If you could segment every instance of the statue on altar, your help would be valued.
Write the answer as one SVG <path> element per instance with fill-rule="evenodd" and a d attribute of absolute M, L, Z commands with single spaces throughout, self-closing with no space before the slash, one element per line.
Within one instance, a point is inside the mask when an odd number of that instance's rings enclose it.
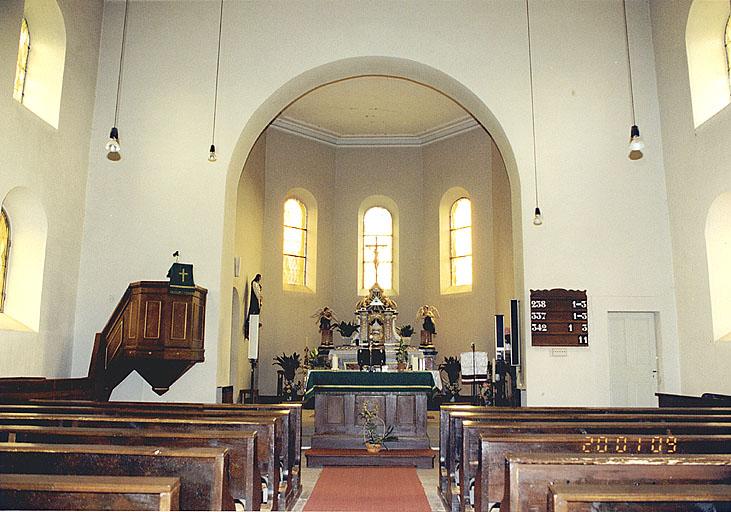
<path fill-rule="evenodd" d="M 395 328 L 395 321 L 398 315 L 398 307 L 395 301 L 385 296 L 381 287 L 376 283 L 371 288 L 367 296 L 358 301 L 355 312 L 360 328 L 361 345 L 396 345 Z"/>
<path fill-rule="evenodd" d="M 421 345 L 425 347 L 433 347 L 433 336 L 436 335 L 436 327 L 434 320 L 439 318 L 439 313 L 435 306 L 424 305 L 419 308 L 417 315 L 417 319 L 423 319 L 421 334 Z"/>

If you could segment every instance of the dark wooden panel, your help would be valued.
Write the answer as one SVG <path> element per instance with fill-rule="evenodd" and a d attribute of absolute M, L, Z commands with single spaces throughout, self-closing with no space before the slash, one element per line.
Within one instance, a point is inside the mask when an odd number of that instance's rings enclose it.
<path fill-rule="evenodd" d="M 145 316 L 143 334 L 144 339 L 159 339 L 160 335 L 162 306 L 162 302 L 155 300 L 147 300 L 145 303 Z"/>
<path fill-rule="evenodd" d="M 187 336 L 188 324 L 188 303 L 173 301 L 172 306 L 170 336 L 170 340 L 185 340 Z"/>

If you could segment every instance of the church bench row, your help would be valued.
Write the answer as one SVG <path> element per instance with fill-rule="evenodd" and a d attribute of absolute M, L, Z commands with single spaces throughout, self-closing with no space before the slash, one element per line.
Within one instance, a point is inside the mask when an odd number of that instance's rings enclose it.
<path fill-rule="evenodd" d="M 597 506 L 608 508 L 612 505 L 629 505 L 634 512 L 675 512 L 683 508 L 687 508 L 696 503 L 707 505 L 720 502 L 728 505 L 731 500 L 731 485 L 653 484 L 625 485 L 608 484 L 555 484 L 548 487 L 548 512 L 576 512 L 588 510 Z"/>
<path fill-rule="evenodd" d="M 667 432 L 671 424 L 681 429 L 685 433 L 704 432 L 711 428 L 721 433 L 731 432 L 731 423 L 717 423 L 717 419 L 727 419 L 731 422 L 731 417 L 694 415 L 596 414 L 575 414 L 571 413 L 555 414 L 540 412 L 519 415 L 470 412 L 461 411 L 449 415 L 450 432 L 445 453 L 446 458 L 440 480 L 444 493 L 449 500 L 453 500 L 449 478 L 455 479 L 456 483 L 469 480 L 458 479 L 460 472 L 471 471 L 468 462 L 478 460 L 477 452 L 479 443 L 477 435 L 465 433 L 464 426 L 465 422 L 472 422 L 477 429 L 482 424 L 489 427 L 502 426 L 516 432 L 524 425 L 523 429 L 549 427 L 559 421 L 562 425 L 562 431 L 573 427 L 576 432 L 593 432 L 612 431 L 608 423 L 618 423 L 622 429 L 633 428 L 648 432 L 661 433 Z M 468 477 L 475 476 L 468 473 Z"/>
<path fill-rule="evenodd" d="M 459 438 L 453 439 L 453 421 L 461 421 L 461 417 L 477 415 L 493 418 L 497 420 L 507 417 L 514 418 L 518 421 L 522 418 L 531 418 L 537 415 L 558 414 L 563 416 L 586 415 L 599 416 L 605 420 L 610 415 L 626 415 L 633 418 L 639 415 L 653 415 L 666 416 L 670 414 L 722 416 L 731 416 L 731 408 L 721 409 L 672 409 L 661 410 L 657 408 L 611 408 L 605 409 L 576 407 L 554 408 L 492 408 L 464 405 L 450 405 L 440 407 L 440 471 L 442 475 L 440 479 L 440 491 L 442 482 L 447 480 L 449 460 L 454 460 L 452 449 L 456 445 L 458 451 L 461 441 L 461 432 L 458 432 Z M 584 421 L 580 417 L 577 421 Z"/>
<path fill-rule="evenodd" d="M 256 432 L 256 446 L 257 450 L 256 461 L 260 472 L 266 483 L 268 501 L 274 509 L 285 507 L 287 498 L 287 485 L 282 480 L 283 461 L 281 453 L 287 450 L 287 437 L 284 433 L 282 416 L 256 416 L 237 418 L 144 417 L 136 416 L 123 417 L 95 415 L 80 416 L 61 414 L 23 413 L 0 413 L 0 425 L 29 425 L 67 427 L 110 428 L 131 429 L 138 432 L 151 431 L 158 431 L 175 433 L 186 432 L 195 433 L 202 430 L 226 430 L 246 436 Z"/>
<path fill-rule="evenodd" d="M 180 509 L 185 510 L 234 510 L 234 502 L 228 489 L 227 468 L 229 461 L 228 449 L 222 448 L 177 448 L 125 446 L 79 445 L 23 443 L 0 443 L 0 474 L 22 474 L 116 476 L 144 476 L 177 477 L 180 482 Z"/>
<path fill-rule="evenodd" d="M 603 422 L 593 427 L 599 432 L 607 432 L 606 422 L 624 420 L 631 423 L 624 427 L 633 427 L 636 421 L 652 421 L 653 415 L 658 409 L 615 409 L 604 410 L 592 408 L 526 408 L 513 410 L 500 408 L 492 409 L 467 406 L 448 406 L 442 408 L 440 417 L 441 427 L 440 438 L 441 444 L 440 449 L 442 456 L 440 471 L 439 491 L 444 500 L 456 509 L 460 504 L 458 488 L 453 488 L 450 481 L 450 476 L 456 480 L 461 466 L 469 472 L 473 469 L 467 464 L 459 464 L 459 458 L 462 452 L 462 421 L 466 419 L 495 426 L 502 425 L 502 432 L 510 431 L 533 430 L 541 431 L 553 427 L 555 431 L 561 431 L 573 427 L 575 432 L 580 433 L 585 431 L 580 428 L 587 420 Z M 703 432 L 709 428 L 714 428 L 716 432 L 727 433 L 730 425 L 705 425 L 699 429 L 696 422 L 685 425 L 675 425 L 686 433 Z M 698 415 L 693 417 L 658 415 L 664 422 L 681 417 L 701 422 L 705 419 L 725 419 L 722 413 L 729 413 L 731 410 L 721 411 L 713 410 L 708 418 Z M 530 429 L 520 428 L 516 425 L 540 421 L 560 421 L 569 423 L 563 426 L 538 425 Z M 663 423 L 644 431 L 659 433 L 667 431 L 667 424 Z M 690 410 L 684 409 L 678 412 L 686 413 Z M 644 415 L 637 417 L 640 410 Z M 473 462 L 479 459 L 473 455 Z"/>
<path fill-rule="evenodd" d="M 287 483 L 287 503 L 295 502 L 301 491 L 300 474 L 301 462 L 302 410 L 301 404 L 229 404 L 183 403 L 132 402 L 55 401 L 50 400 L 34 400 L 27 403 L 0 404 L 0 411 L 9 412 L 27 412 L 77 414 L 85 415 L 92 414 L 105 414 L 117 416 L 143 415 L 182 417 L 227 417 L 272 412 L 287 412 L 289 417 L 284 419 L 285 429 L 288 433 L 287 450 L 283 450 L 284 464 L 284 479 Z"/>
<path fill-rule="evenodd" d="M 613 407 L 607 408 L 589 407 L 488 407 L 463 404 L 452 404 L 440 406 L 440 460 L 445 460 L 445 453 L 449 432 L 449 417 L 451 413 L 462 412 L 478 412 L 488 414 L 510 414 L 515 416 L 526 415 L 531 415 L 542 412 L 551 413 L 619 414 L 694 414 L 731 416 L 731 407 L 669 407 L 661 409 L 655 407 L 649 408 L 629 408 Z"/>
<path fill-rule="evenodd" d="M 453 479 L 445 484 L 445 500 L 451 504 L 453 510 L 458 510 L 465 505 L 471 482 L 480 480 L 480 435 L 493 435 L 497 436 L 537 434 L 545 435 L 549 434 L 560 435 L 606 436 L 613 435 L 638 436 L 667 436 L 671 434 L 728 435 L 731 431 L 731 423 L 663 423 L 633 422 L 629 420 L 625 422 L 605 421 L 597 421 L 589 423 L 557 422 L 484 423 L 468 420 L 461 423 L 465 448 L 458 462 L 450 466 L 454 468 Z M 726 444 L 720 450 L 727 451 Z M 461 485 L 465 481 L 468 485 Z"/>
<path fill-rule="evenodd" d="M 19 474 L 0 474 L 0 510 L 97 510 L 166 511 L 179 510 L 180 480 L 176 477 L 151 477 L 67 475 Z"/>
<path fill-rule="evenodd" d="M 703 407 L 727 407 L 731 406 L 731 396 L 711 393 L 705 393 L 700 396 L 694 396 L 663 393 L 657 393 L 659 407 L 664 408 L 680 408 Z"/>
<path fill-rule="evenodd" d="M 474 509 L 478 511 L 488 511 L 491 504 L 502 500 L 505 486 L 505 460 L 509 454 L 530 453 L 562 453 L 583 456 L 594 454 L 604 454 L 625 457 L 642 457 L 655 454 L 731 454 L 731 435 L 657 435 L 625 431 L 620 433 L 606 433 L 599 435 L 592 435 L 565 433 L 544 433 L 499 435 L 484 433 L 480 434 L 480 444 L 479 463 L 470 459 L 469 466 L 475 479 L 474 492 Z M 465 474 L 463 481 L 468 482 L 469 474 Z M 467 498 L 468 493 L 462 493 L 462 498 Z"/>
<path fill-rule="evenodd" d="M 548 512 L 548 488 L 552 483 L 559 482 L 563 484 L 582 483 L 613 484 L 626 485 L 634 483 L 660 485 L 675 483 L 695 484 L 699 487 L 709 484 L 731 484 L 731 455 L 651 455 L 640 457 L 620 457 L 609 455 L 578 456 L 569 454 L 509 454 L 506 460 L 506 482 L 504 496 L 500 506 L 501 512 Z"/>
<path fill-rule="evenodd" d="M 229 463 L 227 469 L 228 487 L 232 497 L 243 502 L 247 510 L 257 510 L 261 507 L 262 493 L 260 472 L 256 462 L 256 432 L 218 431 L 197 430 L 193 432 L 173 432 L 146 430 L 72 427 L 54 427 L 30 425 L 0 425 L 0 441 L 5 442 L 51 444 L 146 446 L 159 447 L 215 447 L 229 449 Z"/>
<path fill-rule="evenodd" d="M 0 410 L 12 410 L 33 412 L 34 407 L 39 413 L 43 411 L 42 407 L 57 408 L 65 408 L 70 412 L 85 410 L 111 410 L 120 415 L 125 411 L 134 410 L 151 410 L 156 413 L 173 412 L 202 415 L 207 414 L 224 415 L 228 414 L 260 410 L 267 411 L 285 410 L 289 412 L 291 446 L 290 451 L 294 468 L 299 472 L 301 451 L 302 415 L 302 403 L 256 404 L 228 404 L 206 403 L 176 402 L 134 402 L 118 401 L 106 402 L 82 400 L 40 400 L 34 399 L 29 402 L 0 404 Z"/>

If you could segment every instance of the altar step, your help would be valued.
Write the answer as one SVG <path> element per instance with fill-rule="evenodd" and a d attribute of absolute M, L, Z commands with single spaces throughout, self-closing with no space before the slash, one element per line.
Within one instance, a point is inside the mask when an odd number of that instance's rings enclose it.
<path fill-rule="evenodd" d="M 304 451 L 308 467 L 341 466 L 384 466 L 389 467 L 406 466 L 429 469 L 433 467 L 436 451 L 431 449 L 400 449 L 382 450 L 376 454 L 371 454 L 365 449 L 339 449 L 311 448 Z"/>

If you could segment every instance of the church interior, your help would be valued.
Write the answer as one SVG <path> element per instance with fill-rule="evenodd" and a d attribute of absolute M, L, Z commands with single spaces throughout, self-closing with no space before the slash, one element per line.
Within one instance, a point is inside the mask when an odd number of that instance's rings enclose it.
<path fill-rule="evenodd" d="M 579 510 L 577 503 L 624 503 L 624 510 L 726 510 L 731 502 L 731 397 L 731 269 L 731 166 L 731 3 L 726 0 L 362 0 L 3 0 L 0 11 L 0 265 L 0 508 L 81 509 L 80 492 L 91 509 L 152 505 L 155 509 L 420 510 Z M 29 461 L 43 443 L 77 445 L 114 462 L 86 468 L 72 448 Z M 185 459 L 186 471 L 165 470 L 151 447 L 164 447 L 171 461 Z M 127 469 L 124 492 L 102 478 L 110 465 Z M 39 472 L 55 494 L 42 497 L 21 476 Z M 207 465 L 226 466 L 213 490 L 192 492 L 211 472 Z M 611 454 L 627 466 L 623 481 L 604 473 Z M 503 486 L 503 471 L 521 471 L 527 482 Z M 541 471 L 563 476 L 543 485 Z M 682 461 L 672 471 L 666 467 L 668 454 Z M 383 482 L 404 482 L 398 492 Z"/>

